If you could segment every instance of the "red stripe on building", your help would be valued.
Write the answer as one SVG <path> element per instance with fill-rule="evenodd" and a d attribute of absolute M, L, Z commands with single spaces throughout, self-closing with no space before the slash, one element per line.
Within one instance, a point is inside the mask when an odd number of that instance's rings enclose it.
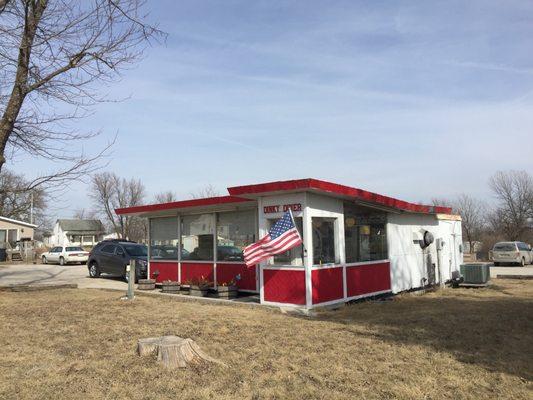
<path fill-rule="evenodd" d="M 242 290 L 258 291 L 256 276 L 256 267 L 248 267 L 244 264 L 222 263 L 217 263 L 217 284 L 221 285 L 224 283 L 228 283 L 234 279 L 238 288 Z M 237 275 L 240 275 L 241 280 L 236 280 Z"/>
<path fill-rule="evenodd" d="M 189 280 L 205 279 L 213 283 L 214 281 L 214 263 L 197 263 L 193 261 L 190 262 L 186 261 L 181 261 L 181 283 L 186 285 Z"/>
<path fill-rule="evenodd" d="M 150 261 L 150 274 L 152 279 L 156 279 L 156 282 L 159 283 L 166 280 L 178 281 L 178 262 L 164 262 Z"/>
<path fill-rule="evenodd" d="M 306 304 L 305 270 L 300 270 L 262 270 L 263 278 L 264 300 L 268 302 L 302 305 Z"/>
<path fill-rule="evenodd" d="M 371 264 L 346 267 L 347 289 L 347 297 L 353 297 L 376 292 L 387 291 L 391 289 L 390 266 L 390 262 L 384 262 L 382 263 Z"/>
<path fill-rule="evenodd" d="M 336 300 L 343 299 L 343 268 L 326 268 L 320 269 L 312 270 L 312 300 L 313 304 L 321 303 Z"/>

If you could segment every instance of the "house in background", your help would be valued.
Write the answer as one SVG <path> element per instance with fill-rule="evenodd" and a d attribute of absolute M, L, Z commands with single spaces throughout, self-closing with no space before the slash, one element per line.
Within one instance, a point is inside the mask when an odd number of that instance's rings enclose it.
<path fill-rule="evenodd" d="M 97 243 L 102 240 L 105 233 L 104 227 L 101 221 L 97 219 L 58 219 L 55 224 L 52 232 L 45 236 L 45 242 L 48 247 L 61 246 L 65 246 L 69 245 L 76 246 L 93 246 Z"/>
<path fill-rule="evenodd" d="M 5 261 L 6 259 L 17 260 L 22 260 L 22 256 L 28 251 L 31 250 L 34 237 L 34 232 L 37 225 L 5 217 L 0 216 L 0 261 Z"/>

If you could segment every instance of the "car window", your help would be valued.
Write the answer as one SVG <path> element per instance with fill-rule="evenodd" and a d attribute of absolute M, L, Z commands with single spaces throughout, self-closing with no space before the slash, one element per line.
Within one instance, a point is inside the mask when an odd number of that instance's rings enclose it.
<path fill-rule="evenodd" d="M 518 246 L 520 250 L 525 251 L 529 251 L 529 248 L 527 244 L 525 243 L 518 243 Z"/>
<path fill-rule="evenodd" d="M 118 255 L 122 255 L 124 254 L 124 250 L 119 246 L 116 246 L 116 254 Z"/>
<path fill-rule="evenodd" d="M 499 243 L 494 246 L 493 251 L 516 251 L 516 245 L 512 243 Z"/>
<path fill-rule="evenodd" d="M 85 251 L 80 247 L 66 247 L 66 251 L 68 252 L 75 251 Z"/>
<path fill-rule="evenodd" d="M 110 254 L 114 254 L 116 245 L 106 245 L 102 247 L 101 252 Z"/>
<path fill-rule="evenodd" d="M 130 245 L 124 245 L 124 247 L 127 253 L 131 256 L 147 256 L 147 246 L 143 245 L 136 244 L 132 244 Z"/>

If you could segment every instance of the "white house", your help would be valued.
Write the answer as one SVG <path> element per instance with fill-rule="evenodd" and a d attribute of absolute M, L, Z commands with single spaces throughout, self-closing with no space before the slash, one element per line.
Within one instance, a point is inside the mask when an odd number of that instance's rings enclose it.
<path fill-rule="evenodd" d="M 105 233 L 105 230 L 101 221 L 96 219 L 58 219 L 55 224 L 52 233 L 45 237 L 45 242 L 49 247 L 73 245 L 76 246 L 93 246 L 97 243 L 102 240 Z"/>

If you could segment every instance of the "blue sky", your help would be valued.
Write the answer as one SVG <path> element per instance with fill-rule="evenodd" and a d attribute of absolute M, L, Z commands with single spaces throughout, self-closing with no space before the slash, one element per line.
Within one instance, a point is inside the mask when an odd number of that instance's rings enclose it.
<path fill-rule="evenodd" d="M 486 181 L 496 170 L 523 169 L 533 173 L 533 45 L 533 1 L 395 1 L 150 1 L 151 19 L 169 34 L 166 44 L 153 46 L 136 68 L 125 72 L 122 80 L 104 89 L 115 97 L 131 96 L 128 101 L 98 106 L 95 115 L 79 123 L 80 129 L 102 129 L 102 135 L 84 147 L 95 150 L 119 132 L 108 169 L 126 177 L 141 177 L 151 195 L 164 190 L 174 190 L 180 197 L 187 198 L 190 192 L 211 183 L 223 193 L 228 186 L 291 178 L 314 177 L 354 186 L 413 201 L 428 201 L 433 197 L 452 197 L 462 192 L 491 201 Z M 90 207 L 85 184 L 77 182 L 53 209 L 52 216 L 69 216 L 75 208 Z M 21 158 L 12 166 L 30 176 L 50 164 Z"/>

